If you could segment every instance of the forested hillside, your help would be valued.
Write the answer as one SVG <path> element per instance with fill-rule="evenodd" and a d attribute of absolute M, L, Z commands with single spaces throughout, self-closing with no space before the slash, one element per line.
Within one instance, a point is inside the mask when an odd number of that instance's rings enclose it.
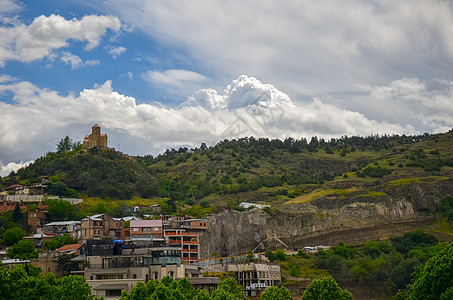
<path fill-rule="evenodd" d="M 46 191 L 50 194 L 73 196 L 78 193 L 83 196 L 126 200 L 134 196 L 144 198 L 169 198 L 179 203 L 218 206 L 233 205 L 242 200 L 257 200 L 274 203 L 295 201 L 315 190 L 328 187 L 329 182 L 351 182 L 363 184 L 378 184 L 398 180 L 419 180 L 424 177 L 439 180 L 453 169 L 453 131 L 445 134 L 410 136 L 396 136 L 344 137 L 327 141 L 314 137 L 310 140 L 288 138 L 284 140 L 262 138 L 256 139 L 252 137 L 235 140 L 225 140 L 210 148 L 205 145 L 194 149 L 181 148 L 168 150 L 157 156 L 132 157 L 118 152 L 94 148 L 85 151 L 49 152 L 29 166 L 12 173 L 0 181 L 3 188 L 15 183 L 28 184 L 51 178 Z"/>

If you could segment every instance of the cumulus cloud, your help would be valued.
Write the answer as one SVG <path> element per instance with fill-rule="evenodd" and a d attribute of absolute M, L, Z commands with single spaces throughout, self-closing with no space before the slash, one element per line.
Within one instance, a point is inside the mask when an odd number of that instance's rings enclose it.
<path fill-rule="evenodd" d="M 423 107 L 425 124 L 421 125 L 416 119 L 379 121 L 359 112 L 329 103 L 318 97 L 308 101 L 295 101 L 272 85 L 263 83 L 258 79 L 244 75 L 233 81 L 221 92 L 211 89 L 203 89 L 196 92 L 177 108 L 171 108 L 159 103 L 147 104 L 137 104 L 135 98 L 116 92 L 109 81 L 81 91 L 78 95 L 63 96 L 53 91 L 40 88 L 28 82 L 5 82 L 0 84 L 0 96 L 6 92 L 13 94 L 14 105 L 0 101 L 0 160 L 4 163 L 31 160 L 49 151 L 55 151 L 58 140 L 67 135 L 74 140 L 81 140 L 95 123 L 100 124 L 104 133 L 108 134 L 110 145 L 132 155 L 159 154 L 167 148 L 185 146 L 196 147 L 203 143 L 212 144 L 221 140 L 248 136 L 278 138 L 283 139 L 290 136 L 294 138 L 317 136 L 327 138 L 345 135 L 395 134 L 414 134 L 422 132 L 420 126 L 427 126 L 432 131 L 445 132 L 453 127 L 451 100 L 453 89 L 453 82 L 442 80 L 435 82 L 424 82 L 413 79 L 400 79 L 387 86 L 368 87 L 368 91 L 363 101 L 378 101 L 383 98 L 391 98 L 392 104 L 399 103 L 404 106 L 408 114 L 413 114 L 415 118 L 420 118 L 413 107 Z"/>
<path fill-rule="evenodd" d="M 67 47 L 70 39 L 82 42 L 86 42 L 85 50 L 90 50 L 97 47 L 107 30 L 119 31 L 121 28 L 121 22 L 117 17 L 107 16 L 88 15 L 79 20 L 77 19 L 67 20 L 60 16 L 52 14 L 49 17 L 42 15 L 34 19 L 30 25 L 26 25 L 22 23 L 16 24 L 9 24 L 10 26 L 4 26 L 0 27 L 0 66 L 4 66 L 5 62 L 9 60 L 16 60 L 25 62 L 29 62 L 42 59 L 51 55 L 54 50 Z"/>
<path fill-rule="evenodd" d="M 177 86 L 175 87 L 181 86 L 187 82 L 197 82 L 204 81 L 208 78 L 198 73 L 186 70 L 175 69 L 171 69 L 163 72 L 155 71 L 149 71 L 143 74 L 143 78 L 155 84 L 163 85 L 168 86 Z"/>
<path fill-rule="evenodd" d="M 99 60 L 88 60 L 84 62 L 83 61 L 80 57 L 69 52 L 64 51 L 61 53 L 60 60 L 62 61 L 66 64 L 70 64 L 72 70 L 81 68 L 85 66 L 92 66 L 100 64 Z"/>
<path fill-rule="evenodd" d="M 190 94 L 195 90 L 201 88 L 204 83 L 208 81 L 208 78 L 196 72 L 191 71 L 187 70 L 177 69 L 170 69 L 163 71 L 149 71 L 141 74 L 142 78 L 149 83 L 152 88 L 156 88 L 164 90 L 169 95 L 177 97 L 186 97 Z"/>
<path fill-rule="evenodd" d="M 107 52 L 108 53 L 115 59 L 119 56 L 127 51 L 127 48 L 120 46 L 118 47 L 106 46 L 105 49 Z"/>
<path fill-rule="evenodd" d="M 453 5 L 451 1 L 436 0 L 432 1 L 371 1 L 363 0 L 341 1 L 289 1 L 283 5 L 278 1 L 264 1 L 258 5 L 252 0 L 226 2 L 219 0 L 182 2 L 173 0 L 163 2 L 157 1 L 120 0 L 107 4 L 129 24 L 171 49 L 178 49 L 194 62 L 204 66 L 221 78 L 230 78 L 239 74 L 253 74 L 274 84 L 292 95 L 317 95 L 334 92 L 355 91 L 360 84 L 381 85 L 405 77 L 415 77 L 425 80 L 443 76 L 452 81 L 453 43 Z M 138 15 L 137 11 L 144 12 Z"/>
<path fill-rule="evenodd" d="M 34 162 L 32 159 L 31 161 L 25 162 L 22 161 L 18 163 L 11 162 L 6 165 L 3 164 L 1 160 L 0 162 L 0 177 L 3 177 L 9 175 L 12 171 L 16 171 L 21 168 L 25 167 Z"/>

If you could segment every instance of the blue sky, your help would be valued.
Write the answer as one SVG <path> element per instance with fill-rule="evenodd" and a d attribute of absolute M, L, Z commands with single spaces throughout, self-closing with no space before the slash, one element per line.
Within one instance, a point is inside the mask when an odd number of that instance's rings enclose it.
<path fill-rule="evenodd" d="M 213 144 L 223 139 L 247 136 L 282 138 L 339 137 L 343 135 L 443 133 L 453 128 L 453 7 L 450 1 L 403 1 L 399 2 L 356 0 L 340 1 L 204 1 L 200 0 L 176 1 L 113 0 L 109 1 L 30 1 L 0 0 L 0 175 L 4 175 L 54 149 L 59 139 L 67 135 L 74 140 L 82 140 L 96 122 L 109 137 L 111 145 L 131 155 L 158 154 L 172 147 L 195 147 L 202 143 Z"/>

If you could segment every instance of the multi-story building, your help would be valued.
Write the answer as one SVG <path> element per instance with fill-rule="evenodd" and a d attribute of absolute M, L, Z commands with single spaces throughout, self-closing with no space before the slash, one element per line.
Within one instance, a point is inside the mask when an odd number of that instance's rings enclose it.
<path fill-rule="evenodd" d="M 50 219 L 48 214 L 47 211 L 41 210 L 36 210 L 34 211 L 28 211 L 28 220 L 27 222 L 32 232 L 36 232 L 38 228 L 42 227 L 49 222 Z"/>
<path fill-rule="evenodd" d="M 42 233 L 47 234 L 58 235 L 60 236 L 66 233 L 70 234 L 72 238 L 77 239 L 83 238 L 82 237 L 82 232 L 81 221 L 62 221 L 58 222 L 54 222 L 48 223 L 42 226 Z"/>
<path fill-rule="evenodd" d="M 169 246 L 176 247 L 181 250 L 181 257 L 184 263 L 192 263 L 196 262 L 200 259 L 199 252 L 199 244 L 198 233 L 194 232 L 188 232 L 184 229 L 165 229 L 165 238 Z"/>
<path fill-rule="evenodd" d="M 159 247 L 159 243 L 144 243 L 140 244 L 132 243 L 127 244 L 88 240 L 84 254 L 72 260 L 76 265 L 71 273 L 84 276 L 91 287 L 94 295 L 108 299 L 118 298 L 123 290 L 130 292 L 133 286 L 140 281 L 145 283 L 151 280 L 156 279 L 161 280 L 164 276 L 168 276 L 178 279 L 185 277 L 184 267 L 181 263 L 181 255 L 179 250 L 167 247 Z"/>
<path fill-rule="evenodd" d="M 199 243 L 199 233 L 208 229 L 208 223 L 207 219 L 186 219 L 182 216 L 172 216 L 166 220 L 167 224 L 164 230 L 165 238 L 169 246 L 181 248 L 182 260 L 186 263 L 193 263 L 198 262 L 200 258 Z"/>
<path fill-rule="evenodd" d="M 89 216 L 81 221 L 82 233 L 81 238 L 86 240 L 89 239 L 99 239 L 105 236 L 108 236 L 116 238 L 121 238 L 121 231 L 123 222 L 122 219 L 115 219 L 105 214 L 99 214 L 97 215 Z"/>
<path fill-rule="evenodd" d="M 130 220 L 130 239 L 133 240 L 147 239 L 151 240 L 156 239 L 163 239 L 164 235 L 163 234 L 163 225 L 162 220 Z"/>
<path fill-rule="evenodd" d="M 238 280 L 239 284 L 243 286 L 243 291 L 246 296 L 257 296 L 268 287 L 273 286 L 279 286 L 281 283 L 281 278 L 280 265 L 274 263 L 254 262 L 249 263 L 235 263 L 217 264 L 204 268 L 204 271 L 209 272 L 230 272 L 234 273 L 237 280 Z"/>

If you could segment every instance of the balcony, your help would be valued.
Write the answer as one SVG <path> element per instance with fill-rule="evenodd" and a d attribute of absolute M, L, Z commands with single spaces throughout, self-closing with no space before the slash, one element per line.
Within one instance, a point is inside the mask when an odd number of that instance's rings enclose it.
<path fill-rule="evenodd" d="M 197 253 L 198 251 L 198 249 L 182 249 L 182 252 L 192 252 Z"/>

